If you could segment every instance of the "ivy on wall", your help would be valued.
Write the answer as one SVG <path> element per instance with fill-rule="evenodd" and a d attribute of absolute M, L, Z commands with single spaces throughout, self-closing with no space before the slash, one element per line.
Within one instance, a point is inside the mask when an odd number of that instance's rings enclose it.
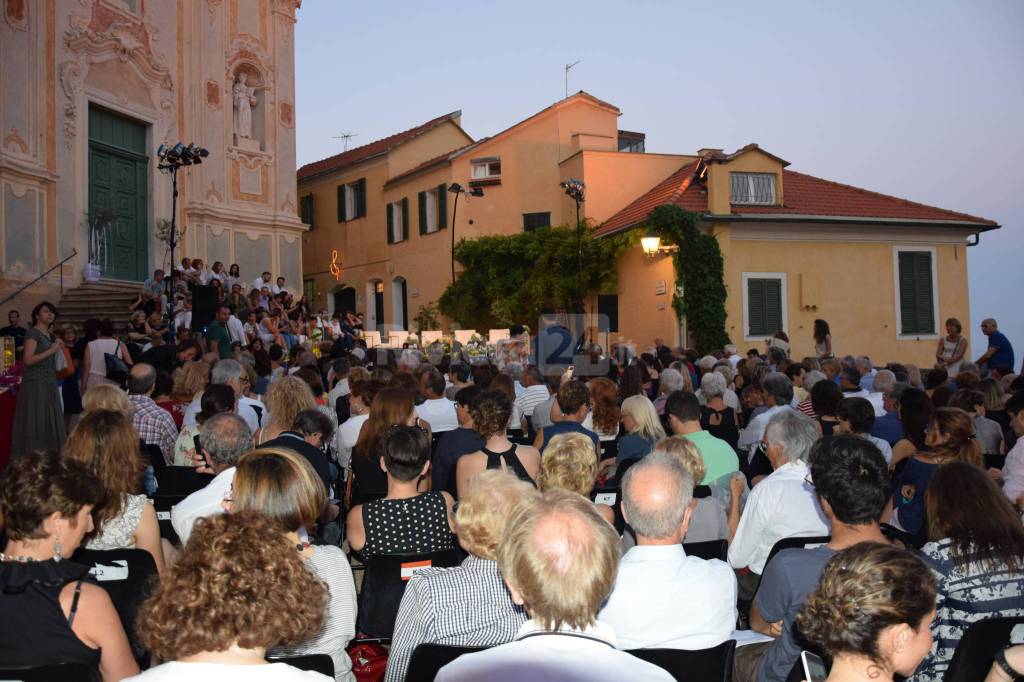
<path fill-rule="evenodd" d="M 677 287 L 673 299 L 673 307 L 680 321 L 685 319 L 687 331 L 694 339 L 698 352 L 703 354 L 719 350 L 730 341 L 726 328 L 726 301 L 727 293 L 724 282 L 724 263 L 718 242 L 712 235 L 702 233 L 698 227 L 701 221 L 700 214 L 685 211 L 677 206 L 660 206 L 653 211 L 643 224 L 656 232 L 662 241 L 680 247 L 673 255 Z"/>
<path fill-rule="evenodd" d="M 629 233 L 597 239 L 584 235 L 582 277 L 578 276 L 578 238 L 576 228 L 561 226 L 508 235 L 495 235 L 459 241 L 455 248 L 455 258 L 464 267 L 456 281 L 448 286 L 438 301 L 439 311 L 465 327 L 486 328 L 490 325 L 533 324 L 544 307 L 549 306 L 571 310 L 581 292 L 614 291 L 617 286 L 617 257 L 637 241 L 635 234 Z"/>

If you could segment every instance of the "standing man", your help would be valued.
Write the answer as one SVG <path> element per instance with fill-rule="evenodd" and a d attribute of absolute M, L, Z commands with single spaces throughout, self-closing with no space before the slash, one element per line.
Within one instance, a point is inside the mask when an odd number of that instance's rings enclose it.
<path fill-rule="evenodd" d="M 977 364 L 990 372 L 997 371 L 1001 376 L 1012 372 L 1014 364 L 1014 353 L 1012 345 L 1005 335 L 998 331 L 997 321 L 992 318 L 987 318 L 981 322 L 981 330 L 988 338 L 988 347 L 985 353 L 977 359 Z"/>
<path fill-rule="evenodd" d="M 221 304 L 218 308 L 214 322 L 209 325 L 206 334 L 206 339 L 208 347 L 208 352 L 218 353 L 219 359 L 227 359 L 232 357 L 230 333 L 227 326 L 231 313 L 230 308 L 226 305 Z"/>

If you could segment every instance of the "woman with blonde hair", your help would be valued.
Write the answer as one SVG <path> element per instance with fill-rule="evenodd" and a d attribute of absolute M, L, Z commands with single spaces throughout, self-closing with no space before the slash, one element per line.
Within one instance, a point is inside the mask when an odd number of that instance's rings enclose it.
<path fill-rule="evenodd" d="M 269 423 L 255 432 L 254 441 L 257 446 L 278 437 L 282 433 L 290 429 L 295 417 L 299 412 L 317 408 L 316 400 L 309 386 L 303 381 L 295 376 L 285 375 L 272 382 L 265 395 L 263 401 L 269 415 Z"/>
<path fill-rule="evenodd" d="M 547 446 L 541 459 L 538 487 L 541 492 L 556 488 L 571 491 L 589 499 L 598 475 L 598 460 L 592 440 L 588 436 L 577 433 L 567 433 L 554 436 Z M 606 521 L 613 525 L 615 517 L 613 509 L 606 504 L 595 504 L 596 509 Z"/>
<path fill-rule="evenodd" d="M 258 512 L 267 516 L 291 547 L 295 549 L 308 571 L 328 586 L 328 602 L 323 627 L 303 641 L 274 649 L 273 655 L 326 654 L 332 656 L 335 680 L 349 682 L 355 679 L 351 672 L 352 664 L 344 649 L 355 635 L 356 592 L 351 569 L 344 552 L 334 545 L 309 545 L 307 532 L 313 532 L 327 502 L 321 479 L 306 459 L 290 450 L 281 448 L 262 448 L 243 455 L 237 465 L 232 485 L 231 500 L 227 506 L 231 512 Z"/>
<path fill-rule="evenodd" d="M 159 573 L 165 569 L 158 523 L 155 510 L 141 491 L 146 466 L 140 455 L 138 434 L 127 417 L 117 412 L 100 410 L 86 413 L 69 436 L 63 452 L 65 457 L 83 462 L 90 467 L 101 483 L 102 499 L 93 509 L 95 531 L 86 539 L 85 548 L 103 550 L 138 547 L 151 553 Z"/>
<path fill-rule="evenodd" d="M 126 393 L 118 387 L 112 384 L 99 384 L 91 387 L 86 391 L 83 397 L 83 415 L 98 411 L 111 411 L 119 413 L 131 420 L 133 412 L 133 407 Z"/>
<path fill-rule="evenodd" d="M 616 459 L 620 464 L 630 459 L 637 459 L 649 453 L 655 443 L 666 437 L 666 434 L 652 402 L 645 395 L 633 395 L 624 400 L 621 407 L 622 421 L 626 434 L 620 439 L 618 453 Z"/>
<path fill-rule="evenodd" d="M 197 395 L 201 393 L 209 383 L 210 375 L 210 365 L 200 360 L 193 360 L 187 362 L 174 372 L 174 384 L 172 392 L 172 396 L 175 401 L 186 404 L 191 403 Z"/>
<path fill-rule="evenodd" d="M 327 587 L 312 573 L 273 520 L 254 512 L 242 512 L 199 519 L 180 558 L 140 610 L 139 632 L 149 651 L 165 662 L 131 679 L 152 682 L 188 679 L 194 682 L 260 682 L 269 681 L 295 682 L 330 681 L 330 677 L 265 660 L 268 649 L 309 639 L 322 629 L 329 609 Z"/>

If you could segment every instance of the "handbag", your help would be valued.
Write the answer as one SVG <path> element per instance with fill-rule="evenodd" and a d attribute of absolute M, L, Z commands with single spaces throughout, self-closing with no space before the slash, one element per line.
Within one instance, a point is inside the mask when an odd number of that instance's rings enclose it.
<path fill-rule="evenodd" d="M 117 353 L 104 353 L 106 369 L 106 378 L 120 385 L 124 384 L 128 377 L 129 367 Z"/>
<path fill-rule="evenodd" d="M 352 662 L 352 672 L 358 682 L 381 682 L 385 674 L 388 656 L 387 651 L 384 647 L 378 644 L 362 643 L 355 643 L 346 650 Z"/>
<path fill-rule="evenodd" d="M 55 354 L 56 379 L 63 380 L 73 377 L 75 373 L 75 367 L 70 355 L 70 349 L 64 347 L 61 353 Z"/>

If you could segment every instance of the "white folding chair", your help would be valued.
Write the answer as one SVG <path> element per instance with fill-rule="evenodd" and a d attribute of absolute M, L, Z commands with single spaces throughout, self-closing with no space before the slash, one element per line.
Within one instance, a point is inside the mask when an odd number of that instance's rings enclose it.
<path fill-rule="evenodd" d="M 435 342 L 443 340 L 443 332 L 439 330 L 435 330 L 433 331 L 421 331 L 420 336 L 421 344 L 424 348 Z"/>
<path fill-rule="evenodd" d="M 388 346 L 395 348 L 401 348 L 405 342 L 409 335 L 409 332 L 404 330 L 396 330 L 388 332 Z"/>
<path fill-rule="evenodd" d="M 368 348 L 374 348 L 382 345 L 381 335 L 379 331 L 364 331 L 364 336 Z"/>
<path fill-rule="evenodd" d="M 508 328 L 502 329 L 489 329 L 489 343 L 493 345 L 497 343 L 497 341 L 510 338 L 510 333 Z"/>
<path fill-rule="evenodd" d="M 464 329 L 460 330 L 454 330 L 454 337 L 455 341 L 461 344 L 465 344 L 469 342 L 470 338 L 477 332 L 473 329 Z"/>

